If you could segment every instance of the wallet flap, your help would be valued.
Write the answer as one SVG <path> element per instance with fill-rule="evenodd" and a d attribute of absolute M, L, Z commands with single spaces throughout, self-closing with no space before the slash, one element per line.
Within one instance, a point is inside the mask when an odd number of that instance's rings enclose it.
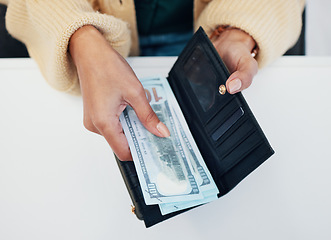
<path fill-rule="evenodd" d="M 168 81 L 180 106 L 194 138 L 207 166 L 211 173 L 220 192 L 219 196 L 226 194 L 251 172 L 271 156 L 274 152 L 243 96 L 241 93 L 229 94 L 225 89 L 225 84 L 230 74 L 228 70 L 211 42 L 201 27 L 200 27 L 191 40 L 186 46 L 172 68 L 168 77 Z"/>

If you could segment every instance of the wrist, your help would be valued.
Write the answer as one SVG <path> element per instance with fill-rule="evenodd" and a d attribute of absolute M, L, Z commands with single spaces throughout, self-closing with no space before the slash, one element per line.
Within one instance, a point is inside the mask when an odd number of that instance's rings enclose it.
<path fill-rule="evenodd" d="M 258 52 L 258 48 L 257 44 L 251 35 L 250 35 L 246 32 L 238 28 L 227 25 L 222 25 L 218 27 L 212 33 L 209 38 L 216 44 L 218 44 L 224 42 L 230 42 L 234 43 L 235 42 L 239 42 L 245 46 L 250 50 L 252 57 L 256 56 Z"/>
<path fill-rule="evenodd" d="M 81 57 L 83 57 L 88 50 L 88 46 L 92 43 L 98 39 L 102 39 L 103 37 L 101 33 L 94 27 L 90 25 L 86 25 L 75 31 L 75 32 L 71 37 L 69 41 L 69 44 L 68 49 L 71 56 L 76 66 Z"/>

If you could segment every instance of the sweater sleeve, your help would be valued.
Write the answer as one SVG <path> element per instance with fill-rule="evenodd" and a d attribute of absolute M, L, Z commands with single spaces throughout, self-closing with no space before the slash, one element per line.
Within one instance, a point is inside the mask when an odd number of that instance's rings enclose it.
<path fill-rule="evenodd" d="M 124 56 L 128 55 L 130 48 L 130 32 L 126 22 L 109 15 L 99 13 L 94 11 L 90 3 L 86 0 L 58 0 L 54 1 L 26 0 L 9 0 L 5 1 L 1 1 L 8 4 L 6 19 L 6 26 L 10 34 L 25 44 L 31 57 L 36 61 L 44 77 L 49 83 L 55 89 L 73 94 L 79 94 L 80 90 L 76 69 L 68 51 L 68 47 L 69 39 L 76 30 L 85 25 L 93 25 L 99 30 L 116 50 Z"/>
<path fill-rule="evenodd" d="M 229 25 L 240 28 L 252 36 L 255 40 L 259 48 L 259 52 L 257 56 L 257 60 L 260 68 L 266 65 L 282 55 L 292 46 L 295 44 L 300 34 L 302 26 L 302 14 L 305 4 L 305 0 L 244 0 L 214 0 L 209 2 L 202 12 L 197 20 L 196 27 L 202 26 L 209 35 L 218 25 Z M 210 0 L 203 0 L 208 2 Z"/>

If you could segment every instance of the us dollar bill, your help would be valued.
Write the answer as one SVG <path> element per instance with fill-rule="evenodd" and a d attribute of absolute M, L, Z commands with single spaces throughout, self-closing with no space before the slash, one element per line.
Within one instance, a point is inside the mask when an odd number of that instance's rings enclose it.
<path fill-rule="evenodd" d="M 148 99 L 152 108 L 161 121 L 167 125 L 170 132 L 170 137 L 166 138 L 160 138 L 152 134 L 146 130 L 137 117 L 134 111 L 130 106 L 126 108 L 120 118 L 125 135 L 126 134 L 144 197 L 146 205 L 182 201 L 187 199 L 194 200 L 203 198 L 202 194 L 195 179 L 191 166 L 184 151 L 184 147 L 180 139 L 179 132 L 176 127 L 174 118 L 167 99 L 165 91 L 161 83 L 157 81 L 150 81 L 142 82 Z"/>
<path fill-rule="evenodd" d="M 218 189 L 203 159 L 198 148 L 190 131 L 177 101 L 173 94 L 171 89 L 166 79 L 162 78 L 159 81 L 163 82 L 174 113 L 176 124 L 180 132 L 180 136 L 184 146 L 185 151 L 190 161 L 189 161 L 193 169 L 193 173 L 202 192 L 204 198 L 190 201 L 183 201 L 175 203 L 165 203 L 159 204 L 160 210 L 163 215 L 176 211 L 203 204 L 217 199 Z"/>
<path fill-rule="evenodd" d="M 208 191 L 203 191 L 203 197 L 204 198 L 195 200 L 178 202 L 171 203 L 167 203 L 159 204 L 159 207 L 162 215 L 164 215 L 181 210 L 204 204 L 215 200 L 218 199 L 217 194 L 215 194 L 215 191 L 211 190 Z"/>
<path fill-rule="evenodd" d="M 160 120 L 167 125 L 170 132 L 170 137 L 166 138 L 160 138 L 148 132 L 140 122 L 131 106 L 126 108 L 120 118 L 123 128 L 129 144 L 146 204 L 159 204 L 162 214 L 166 214 L 171 212 L 201 204 L 214 200 L 217 196 L 218 190 L 206 166 L 189 130 L 178 104 L 166 79 L 165 78 L 155 77 L 156 78 L 141 79 L 148 100 L 152 108 Z"/>

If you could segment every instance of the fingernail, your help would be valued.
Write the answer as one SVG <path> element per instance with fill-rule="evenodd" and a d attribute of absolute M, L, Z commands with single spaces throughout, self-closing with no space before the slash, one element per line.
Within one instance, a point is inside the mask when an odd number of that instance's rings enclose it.
<path fill-rule="evenodd" d="M 164 124 L 161 122 L 159 122 L 156 127 L 163 137 L 169 137 L 170 135 L 170 133 L 168 129 L 165 124 Z"/>
<path fill-rule="evenodd" d="M 242 84 L 240 79 L 238 78 L 235 79 L 229 82 L 229 92 L 232 94 L 236 92 L 241 88 Z"/>

